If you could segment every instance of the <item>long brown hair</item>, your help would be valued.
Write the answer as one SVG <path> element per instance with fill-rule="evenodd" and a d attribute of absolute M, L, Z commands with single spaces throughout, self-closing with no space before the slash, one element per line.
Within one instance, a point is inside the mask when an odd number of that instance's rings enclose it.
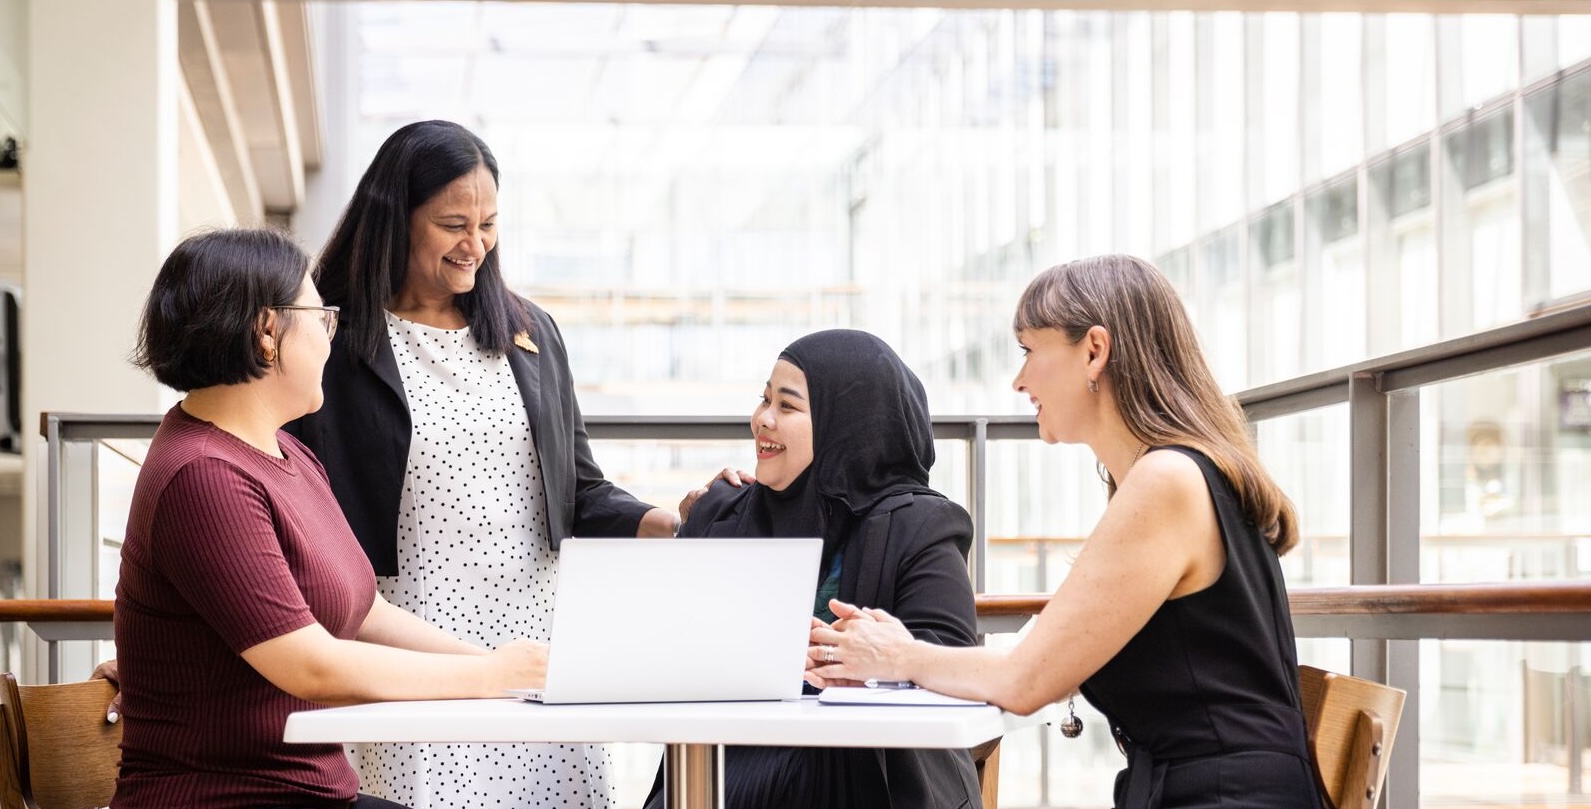
<path fill-rule="evenodd" d="M 1114 386 L 1118 411 L 1135 437 L 1151 446 L 1184 445 L 1202 452 L 1216 464 L 1233 486 L 1245 513 L 1280 555 L 1293 547 L 1298 540 L 1296 512 L 1291 502 L 1261 464 L 1240 406 L 1220 390 L 1199 348 L 1196 332 L 1173 286 L 1149 261 L 1126 255 L 1102 255 L 1047 268 L 1035 278 L 1022 295 L 1014 319 L 1014 330 L 1057 328 L 1074 344 L 1096 325 L 1103 326 L 1113 339 L 1106 371 Z M 1111 495 L 1116 484 L 1107 478 Z"/>

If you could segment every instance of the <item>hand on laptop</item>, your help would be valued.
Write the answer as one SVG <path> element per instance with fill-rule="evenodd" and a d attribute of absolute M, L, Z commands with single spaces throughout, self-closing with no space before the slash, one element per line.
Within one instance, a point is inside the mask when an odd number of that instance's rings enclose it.
<path fill-rule="evenodd" d="M 514 688 L 541 688 L 545 686 L 549 645 L 519 638 L 502 645 L 491 651 L 488 656 L 492 681 L 489 685 L 487 696 L 500 696 L 503 690 Z"/>
<path fill-rule="evenodd" d="M 707 493 L 712 484 L 719 480 L 723 480 L 737 488 L 743 485 L 756 483 L 756 479 L 752 473 L 742 470 L 735 470 L 726 467 L 717 474 L 702 487 L 688 492 L 680 502 L 678 510 L 681 524 L 687 519 L 690 509 L 699 498 Z"/>

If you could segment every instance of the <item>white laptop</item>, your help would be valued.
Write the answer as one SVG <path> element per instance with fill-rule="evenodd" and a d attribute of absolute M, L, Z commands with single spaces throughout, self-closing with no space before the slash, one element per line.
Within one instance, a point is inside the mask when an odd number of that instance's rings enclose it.
<path fill-rule="evenodd" d="M 543 689 L 516 689 L 509 693 L 547 704 L 774 700 L 800 698 L 822 541 L 815 538 L 793 539 L 605 539 L 569 538 L 561 544 L 546 684 Z"/>

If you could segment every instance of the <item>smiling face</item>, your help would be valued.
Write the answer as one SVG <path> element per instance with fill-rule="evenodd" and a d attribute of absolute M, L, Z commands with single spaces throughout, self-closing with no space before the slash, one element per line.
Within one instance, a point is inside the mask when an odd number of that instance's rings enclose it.
<path fill-rule="evenodd" d="M 1014 389 L 1027 395 L 1035 407 L 1040 436 L 1046 443 L 1076 442 L 1079 418 L 1091 404 L 1086 397 L 1099 395 L 1088 391 L 1089 352 L 1086 339 L 1073 343 L 1068 342 L 1064 333 L 1056 328 L 1020 330 L 1016 335 L 1025 352 L 1024 362 L 1012 384 Z"/>
<path fill-rule="evenodd" d="M 470 292 L 474 288 L 476 272 L 496 243 L 497 193 L 496 184 L 487 168 L 483 165 L 450 183 L 413 211 L 410 217 L 410 234 L 407 273 L 403 285 L 403 295 L 425 299 L 454 296 Z"/>
<path fill-rule="evenodd" d="M 759 483 L 781 492 L 797 479 L 812 463 L 814 456 L 813 430 L 806 374 L 792 363 L 781 359 L 776 362 L 760 402 L 752 416 L 750 424 L 756 443 L 757 463 L 755 473 Z"/>

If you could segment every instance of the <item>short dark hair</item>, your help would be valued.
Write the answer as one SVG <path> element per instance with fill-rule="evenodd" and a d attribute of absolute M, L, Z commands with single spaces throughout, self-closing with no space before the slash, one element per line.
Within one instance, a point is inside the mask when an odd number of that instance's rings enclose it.
<path fill-rule="evenodd" d="M 411 214 L 457 179 L 485 166 L 496 185 L 499 175 L 496 159 L 483 140 L 462 126 L 448 121 L 432 120 L 408 124 L 387 137 L 360 180 L 347 207 L 319 257 L 314 274 L 326 303 L 340 306 L 347 347 L 362 357 L 373 358 L 379 345 L 386 340 L 385 306 L 401 289 L 407 276 Z M 506 352 L 516 334 L 529 328 L 530 320 L 501 277 L 496 244 L 477 268 L 474 288 L 455 300 L 467 319 L 473 337 L 485 350 Z"/>
<path fill-rule="evenodd" d="M 226 229 L 197 234 L 181 242 L 163 263 L 145 305 L 133 364 L 152 372 L 159 382 L 183 392 L 219 385 L 236 384 L 263 377 L 269 367 L 261 355 L 258 337 L 262 311 L 272 307 L 293 305 L 309 270 L 309 258 L 287 234 L 269 229 Z M 292 312 L 277 315 L 284 331 L 293 327 Z"/>

